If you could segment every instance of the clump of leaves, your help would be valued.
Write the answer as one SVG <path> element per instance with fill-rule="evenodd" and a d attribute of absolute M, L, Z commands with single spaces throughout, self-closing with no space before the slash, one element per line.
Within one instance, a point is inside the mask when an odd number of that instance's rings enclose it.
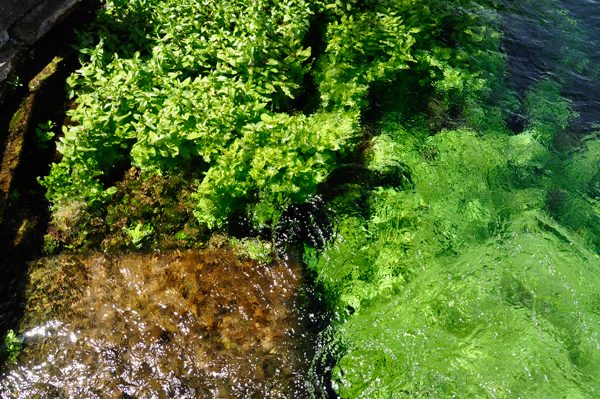
<path fill-rule="evenodd" d="M 250 238 L 243 238 L 240 240 L 232 238 L 229 243 L 234 249 L 238 251 L 243 258 L 249 258 L 257 261 L 263 264 L 268 264 L 272 262 L 275 251 L 274 245 L 271 243 L 263 241 L 257 238 L 256 239 Z"/>
<path fill-rule="evenodd" d="M 129 228 L 127 227 L 123 227 L 123 230 L 131 240 L 131 244 L 138 249 L 142 247 L 142 241 L 150 236 L 154 232 L 154 228 L 150 223 L 146 224 L 138 223 L 133 227 Z"/>
<path fill-rule="evenodd" d="M 53 121 L 49 121 L 45 123 L 40 123 L 36 129 L 36 133 L 39 142 L 38 146 L 43 149 L 48 147 L 46 143 L 53 138 L 55 134 L 52 130 L 57 125 Z"/>
<path fill-rule="evenodd" d="M 149 2 L 139 1 L 109 0 L 91 31 L 82 35 L 82 68 L 67 81 L 77 106 L 70 114 L 73 125 L 65 129 L 57 148 L 64 156 L 43 181 L 55 209 L 75 198 L 93 207 L 110 199 L 115 187 L 105 188 L 102 179 L 113 165 L 126 159 L 145 172 L 159 173 L 183 168 L 192 161 L 198 163 L 202 178 L 193 199 L 194 215 L 198 222 L 211 228 L 222 226 L 229 215 L 239 211 L 254 215 L 258 225 L 272 222 L 289 203 L 302 203 L 330 173 L 339 159 L 351 152 L 369 90 L 374 84 L 387 85 L 409 70 L 418 76 L 417 81 L 443 93 L 460 92 L 465 85 L 482 86 L 487 77 L 469 72 L 476 55 L 492 60 L 498 37 L 482 40 L 485 13 L 476 14 L 457 23 L 439 3 L 432 3 L 447 14 L 435 14 L 425 2 L 406 4 L 402 1 L 375 2 L 337 1 L 272 0 L 215 2 L 211 0 Z M 312 19 L 326 21 L 325 50 L 318 60 L 315 75 L 322 106 L 311 115 L 291 111 L 292 100 L 301 93 L 304 76 L 311 70 L 312 47 L 302 44 Z M 469 31 L 456 39 L 462 46 L 447 45 L 438 34 L 425 33 L 435 27 L 452 32 Z"/>
<path fill-rule="evenodd" d="M 4 338 L 4 354 L 9 362 L 14 363 L 17 359 L 22 349 L 23 338 L 16 335 L 13 330 L 9 330 L 7 334 Z"/>
<path fill-rule="evenodd" d="M 68 198 L 79 198 L 91 204 L 105 201 L 111 196 L 98 179 L 113 163 L 129 157 L 133 164 L 145 171 L 158 171 L 181 166 L 191 158 L 203 160 L 210 172 L 202 184 L 197 205 L 199 219 L 210 226 L 220 224 L 233 207 L 231 203 L 223 204 L 211 198 L 211 193 L 224 191 L 227 197 L 253 198 L 261 187 L 270 193 L 279 193 L 278 187 L 289 187 L 286 192 L 298 192 L 300 187 L 291 180 L 288 170 L 272 167 L 261 176 L 248 176 L 246 164 L 255 157 L 256 137 L 277 152 L 285 165 L 293 166 L 302 162 L 305 151 L 286 144 L 288 135 L 279 125 L 265 122 L 270 117 L 278 118 L 277 108 L 285 108 L 287 101 L 296 95 L 303 75 L 310 67 L 305 62 L 310 55 L 310 48 L 304 48 L 301 41 L 308 27 L 309 6 L 303 1 L 278 2 L 265 0 L 249 4 L 244 1 L 220 2 L 183 2 L 175 0 L 142 6 L 135 2 L 116 0 L 107 2 L 94 28 L 100 31 L 95 35 L 84 36 L 86 46 L 94 42 L 94 47 L 81 49 L 89 60 L 68 82 L 78 104 L 71 116 L 76 125 L 67 129 L 58 147 L 64 158 L 43 181 L 55 206 Z M 275 177 L 273 189 L 269 184 L 251 184 L 257 179 Z M 333 139 L 334 147 L 341 140 Z M 230 167 L 230 160 L 239 164 Z M 271 124 L 276 134 L 271 134 Z"/>

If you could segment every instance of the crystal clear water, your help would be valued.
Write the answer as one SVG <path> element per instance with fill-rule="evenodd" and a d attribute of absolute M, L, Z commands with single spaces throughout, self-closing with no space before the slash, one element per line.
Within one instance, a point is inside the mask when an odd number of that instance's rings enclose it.
<path fill-rule="evenodd" d="M 299 312 L 299 287 L 302 281 L 300 264 L 293 261 L 280 261 L 265 265 L 239 256 L 230 250 L 222 249 L 171 254 L 107 256 L 59 256 L 41 260 L 32 268 L 26 319 L 22 322 L 26 346 L 17 364 L 11 366 L 0 383 L 2 397 L 34 398 L 39 397 L 86 398 L 129 397 L 141 398 L 256 397 L 306 397 L 305 377 L 311 351 L 303 317 Z"/>
<path fill-rule="evenodd" d="M 476 110 L 468 127 L 447 128 L 433 136 L 420 133 L 419 123 L 390 119 L 381 126 L 382 133 L 374 138 L 369 169 L 384 174 L 395 174 L 401 163 L 405 183 L 372 188 L 365 215 L 341 211 L 339 233 L 324 252 L 308 251 L 305 259 L 332 295 L 339 318 L 323 336 L 323 343 L 341 359 L 333 371 L 333 385 L 340 398 L 488 397 L 493 398 L 600 398 L 600 212 L 599 69 L 600 7 L 596 1 L 540 2 L 517 1 L 497 4 L 508 68 L 506 78 L 490 102 Z"/>

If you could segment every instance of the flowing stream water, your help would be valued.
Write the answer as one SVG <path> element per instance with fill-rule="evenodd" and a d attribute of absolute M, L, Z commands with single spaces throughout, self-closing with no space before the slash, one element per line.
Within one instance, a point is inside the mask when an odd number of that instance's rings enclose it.
<path fill-rule="evenodd" d="M 269 263 L 252 260 L 225 246 L 187 252 L 117 255 L 59 255 L 34 261 L 30 266 L 26 310 L 20 327 L 26 346 L 15 364 L 6 363 L 0 384 L 0 398 L 301 398 L 305 397 L 380 398 L 460 397 L 521 398 L 600 398 L 600 76 L 600 1 L 594 0 L 501 2 L 497 6 L 503 32 L 502 50 L 507 56 L 506 96 L 489 100 L 489 107 L 504 108 L 507 133 L 498 134 L 492 116 L 480 123 L 482 134 L 468 130 L 444 130 L 423 144 L 393 121 L 382 125 L 382 134 L 373 139 L 371 168 L 385 174 L 409 175 L 410 184 L 371 186 L 363 209 L 338 215 L 339 228 L 309 238 L 303 260 L 290 255 Z M 329 218 L 318 206 L 305 206 L 281 220 L 292 226 Z M 314 308 L 315 297 L 328 303 L 330 325 L 323 331 L 324 311 Z M 280 233 L 275 242 L 282 248 L 290 237 Z M 545 142 L 534 138 L 546 134 L 553 137 Z"/>
<path fill-rule="evenodd" d="M 598 135 L 600 108 L 599 62 L 600 58 L 600 4 L 596 1 L 542 2 L 498 2 L 503 35 L 502 50 L 507 56 L 507 75 L 503 85 L 511 95 L 492 98 L 475 130 L 447 129 L 430 138 L 418 139 L 404 123 L 392 120 L 382 126 L 382 134 L 374 139 L 372 169 L 385 173 L 393 172 L 393 153 L 411 177 L 404 189 L 387 186 L 375 187 L 366 217 L 349 214 L 340 222 L 340 236 L 325 251 L 309 253 L 304 258 L 336 298 L 341 317 L 332 325 L 329 350 L 342 357 L 333 372 L 333 386 L 341 398 L 491 397 L 496 398 L 600 398 L 600 269 L 599 244 L 600 201 Z M 499 107 L 507 116 L 499 125 L 492 108 Z"/>

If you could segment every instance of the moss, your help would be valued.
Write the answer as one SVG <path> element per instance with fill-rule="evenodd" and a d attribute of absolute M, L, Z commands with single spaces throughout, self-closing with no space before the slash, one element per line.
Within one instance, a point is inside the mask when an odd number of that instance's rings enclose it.
<path fill-rule="evenodd" d="M 10 132 L 14 131 L 16 127 L 20 124 L 23 119 L 25 115 L 25 110 L 24 106 L 21 106 L 13 116 L 9 124 L 9 132 Z"/>
<path fill-rule="evenodd" d="M 35 227 L 36 227 L 37 223 L 35 220 L 31 221 L 26 219 L 22 223 L 20 227 L 17 232 L 14 242 L 15 247 L 19 246 L 23 240 L 24 239 L 28 238 L 28 237 Z"/>
<path fill-rule="evenodd" d="M 158 248 L 163 249 L 179 249 L 198 248 L 205 245 L 209 237 L 206 231 L 199 226 L 195 218 L 191 215 L 188 197 L 195 188 L 195 184 L 186 176 L 177 173 L 161 175 L 150 173 L 143 173 L 134 167 L 125 172 L 123 179 L 116 184 L 116 193 L 103 209 L 87 209 L 82 203 L 73 202 L 72 206 L 67 204 L 56 211 L 48 233 L 55 236 L 63 246 L 81 252 L 100 250 L 115 252 L 122 250 Z M 137 226 L 152 226 L 152 229 L 146 228 L 143 240 L 135 233 Z"/>
<path fill-rule="evenodd" d="M 29 96 L 21 105 L 10 121 L 8 139 L 4 153 L 1 161 L 0 170 L 0 193 L 3 197 L 0 198 L 5 201 L 10 191 L 14 173 L 21 160 L 21 153 L 31 114 L 32 105 L 34 100 L 33 96 Z M 3 208 L 2 203 L 0 203 L 0 221 L 2 220 Z"/>
<path fill-rule="evenodd" d="M 57 56 L 39 73 L 29 82 L 28 87 L 31 92 L 34 92 L 40 89 L 40 88 L 47 79 L 57 72 L 59 65 L 64 59 L 61 57 Z"/>

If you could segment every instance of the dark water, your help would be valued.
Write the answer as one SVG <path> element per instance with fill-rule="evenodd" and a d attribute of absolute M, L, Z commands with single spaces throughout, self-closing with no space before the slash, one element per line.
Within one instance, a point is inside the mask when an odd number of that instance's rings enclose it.
<path fill-rule="evenodd" d="M 590 125 L 597 124 L 600 119 L 600 43 L 600 2 L 592 0 L 559 2 L 540 2 L 537 7 L 528 2 L 520 1 L 506 3 L 506 11 L 502 13 L 504 35 L 503 40 L 503 49 L 508 56 L 508 79 L 513 85 L 518 94 L 523 95 L 533 84 L 549 79 L 561 82 L 561 93 L 572 102 L 574 109 L 581 115 L 575 124 L 575 128 L 589 129 Z M 566 12 L 556 12 L 561 8 Z"/>

